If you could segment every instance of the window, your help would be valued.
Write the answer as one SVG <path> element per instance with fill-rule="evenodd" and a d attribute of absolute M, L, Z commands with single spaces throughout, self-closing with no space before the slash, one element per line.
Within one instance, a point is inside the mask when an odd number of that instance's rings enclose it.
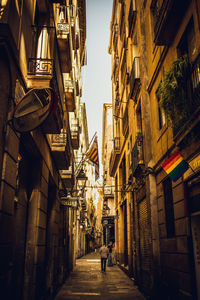
<path fill-rule="evenodd" d="M 173 198 L 172 187 L 172 183 L 170 178 L 167 178 L 163 183 L 164 200 L 165 208 L 165 216 L 166 228 L 167 238 L 169 238 L 174 237 L 175 233 L 174 218 Z"/>
<path fill-rule="evenodd" d="M 177 48 L 178 55 L 179 57 L 185 55 L 183 54 L 188 54 L 189 58 L 190 62 L 191 61 L 197 50 L 196 48 L 196 44 L 195 35 L 193 18 L 191 18 L 190 22 L 189 22 L 183 35 L 181 39 Z"/>
<path fill-rule="evenodd" d="M 159 105 L 159 100 L 160 100 L 156 91 L 156 96 L 158 107 L 158 119 L 159 125 L 158 123 L 159 129 L 160 131 L 164 126 L 166 123 L 166 116 L 164 111 Z"/>

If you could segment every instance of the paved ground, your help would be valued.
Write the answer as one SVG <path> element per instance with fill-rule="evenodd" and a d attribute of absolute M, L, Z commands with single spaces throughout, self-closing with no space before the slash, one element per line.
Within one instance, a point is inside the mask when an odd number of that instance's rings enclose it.
<path fill-rule="evenodd" d="M 135 286 L 133 281 L 117 266 L 108 267 L 105 274 L 100 272 L 100 259 L 98 253 L 92 253 L 87 255 L 82 258 L 77 260 L 75 269 L 74 270 L 61 288 L 54 300 L 74 300 L 78 299 L 89 300 L 97 300 L 101 299 L 108 300 L 122 299 L 127 300 L 144 300 L 146 299 L 138 290 L 137 286 Z"/>

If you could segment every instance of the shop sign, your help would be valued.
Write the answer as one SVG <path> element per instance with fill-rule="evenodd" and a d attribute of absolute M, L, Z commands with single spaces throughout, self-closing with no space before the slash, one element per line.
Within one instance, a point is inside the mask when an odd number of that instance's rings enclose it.
<path fill-rule="evenodd" d="M 104 195 L 111 195 L 112 193 L 112 186 L 105 186 L 104 189 Z"/>
<path fill-rule="evenodd" d="M 73 208 L 77 208 L 78 206 L 78 198 L 76 197 L 62 197 L 60 203 L 61 201 L 61 205 L 62 205 Z"/>

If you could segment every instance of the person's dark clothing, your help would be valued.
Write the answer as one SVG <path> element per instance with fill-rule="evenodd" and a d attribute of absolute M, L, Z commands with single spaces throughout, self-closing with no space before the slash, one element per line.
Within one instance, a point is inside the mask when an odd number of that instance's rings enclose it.
<path fill-rule="evenodd" d="M 109 249 L 109 253 L 112 253 L 112 245 L 108 245 L 107 248 Z"/>
<path fill-rule="evenodd" d="M 101 257 L 101 270 L 102 272 L 106 272 L 106 262 L 107 258 L 105 258 Z"/>

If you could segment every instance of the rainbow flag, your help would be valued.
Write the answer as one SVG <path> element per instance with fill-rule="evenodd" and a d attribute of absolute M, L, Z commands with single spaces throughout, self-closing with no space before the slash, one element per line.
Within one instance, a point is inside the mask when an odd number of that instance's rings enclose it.
<path fill-rule="evenodd" d="M 178 180 L 189 167 L 189 165 L 183 158 L 177 150 L 169 159 L 162 164 L 162 167 L 171 179 L 171 180 L 176 181 Z"/>

